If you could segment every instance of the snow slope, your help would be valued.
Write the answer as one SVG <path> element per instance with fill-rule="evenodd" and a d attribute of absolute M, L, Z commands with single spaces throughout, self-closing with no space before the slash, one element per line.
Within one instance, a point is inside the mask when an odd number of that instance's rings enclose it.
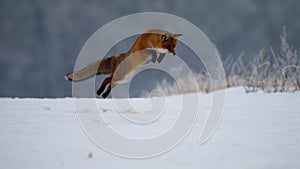
<path fill-rule="evenodd" d="M 287 93 L 265 94 L 260 92 L 256 93 L 245 94 L 242 88 L 226 89 L 225 111 L 220 125 L 213 136 L 204 144 L 198 144 L 200 130 L 210 109 L 211 94 L 201 94 L 202 102 L 198 118 L 191 132 L 183 142 L 170 151 L 157 157 L 137 160 L 118 157 L 101 149 L 90 140 L 81 128 L 75 112 L 72 98 L 52 99 L 36 99 L 0 98 L 0 169 L 33 168 L 133 168 L 139 169 L 166 168 L 255 168 L 300 168 L 300 93 Z M 100 100 L 96 102 L 101 105 L 102 114 L 109 120 L 109 124 L 124 132 L 131 134 L 137 137 L 143 137 L 155 134 L 157 129 L 164 128 L 177 118 L 171 114 L 157 121 L 158 126 L 150 128 L 146 132 L 136 133 L 130 122 L 120 119 L 118 113 L 114 112 L 112 100 Z M 135 104 L 142 109 L 148 106 L 146 99 L 132 99 L 132 104 Z M 170 102 L 176 104 L 180 96 L 171 96 L 166 99 Z M 122 113 L 131 113 L 127 111 Z"/>

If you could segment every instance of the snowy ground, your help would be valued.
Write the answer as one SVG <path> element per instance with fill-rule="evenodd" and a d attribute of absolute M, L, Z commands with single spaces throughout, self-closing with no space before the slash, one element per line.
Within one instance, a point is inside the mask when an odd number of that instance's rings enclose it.
<path fill-rule="evenodd" d="M 210 108 L 209 101 L 204 100 L 211 100 L 211 94 L 200 94 L 203 101 L 197 121 L 191 132 L 183 142 L 169 152 L 154 158 L 136 160 L 117 157 L 101 149 L 90 140 L 81 128 L 75 112 L 72 98 L 54 99 L 24 99 L 0 98 L 0 169 L 33 168 L 129 168 L 143 169 L 168 168 L 244 168 L 300 168 L 300 93 L 281 93 L 271 94 L 257 93 L 245 94 L 242 88 L 226 89 L 226 98 L 224 115 L 220 125 L 211 139 L 205 144 L 198 144 L 199 135 L 207 114 Z M 100 100 L 96 102 L 102 106 L 103 113 L 110 121 L 109 125 L 113 125 L 124 132 L 130 130 L 131 122 L 119 120 L 117 112 L 113 112 L 113 104 L 111 100 Z M 141 99 L 134 99 L 131 101 L 142 107 L 147 106 L 146 101 Z M 163 127 L 175 119 L 169 118 L 156 121 Z M 179 96 L 173 96 L 166 99 L 175 104 L 179 100 Z M 134 133 L 138 136 L 155 134 L 150 131 L 145 133 Z"/>

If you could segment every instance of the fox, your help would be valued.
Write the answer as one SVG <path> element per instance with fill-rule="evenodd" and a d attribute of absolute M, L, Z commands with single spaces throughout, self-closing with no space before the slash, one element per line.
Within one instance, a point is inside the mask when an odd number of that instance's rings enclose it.
<path fill-rule="evenodd" d="M 125 83 L 129 81 L 132 77 L 140 68 L 146 64 L 153 62 L 154 63 L 161 63 L 167 53 L 171 55 L 176 55 L 175 48 L 177 44 L 177 40 L 183 35 L 181 34 L 176 34 L 169 32 L 165 30 L 157 29 L 150 29 L 144 33 L 139 36 L 132 46 L 127 52 L 116 55 L 106 58 L 95 61 L 89 64 L 85 67 L 78 71 L 72 72 L 65 75 L 66 80 L 77 82 L 85 80 L 92 77 L 96 75 L 111 75 L 104 79 L 102 83 L 96 92 L 96 94 L 104 99 L 108 96 L 112 89 L 114 87 L 118 84 Z M 106 91 L 104 91 L 106 87 Z"/>

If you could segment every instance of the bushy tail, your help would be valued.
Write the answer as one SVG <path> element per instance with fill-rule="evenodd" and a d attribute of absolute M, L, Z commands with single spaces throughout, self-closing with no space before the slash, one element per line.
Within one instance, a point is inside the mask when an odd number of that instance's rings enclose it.
<path fill-rule="evenodd" d="M 80 70 L 76 72 L 69 73 L 65 75 L 65 79 L 72 81 L 78 82 L 79 81 L 85 80 L 94 76 L 98 74 L 105 74 L 110 72 L 108 71 L 102 71 L 103 67 L 107 67 L 108 66 L 103 66 L 104 63 L 105 65 L 106 59 L 105 59 L 103 60 L 96 61 L 92 63 Z"/>

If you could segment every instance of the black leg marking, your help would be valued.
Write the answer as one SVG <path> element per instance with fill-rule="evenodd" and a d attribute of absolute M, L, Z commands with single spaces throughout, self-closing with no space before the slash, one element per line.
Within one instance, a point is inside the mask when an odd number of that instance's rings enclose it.
<path fill-rule="evenodd" d="M 96 93 L 98 94 L 96 95 L 100 95 L 104 90 L 108 83 L 110 83 L 112 79 L 111 75 L 110 77 L 108 77 L 104 80 L 99 88 Z"/>

